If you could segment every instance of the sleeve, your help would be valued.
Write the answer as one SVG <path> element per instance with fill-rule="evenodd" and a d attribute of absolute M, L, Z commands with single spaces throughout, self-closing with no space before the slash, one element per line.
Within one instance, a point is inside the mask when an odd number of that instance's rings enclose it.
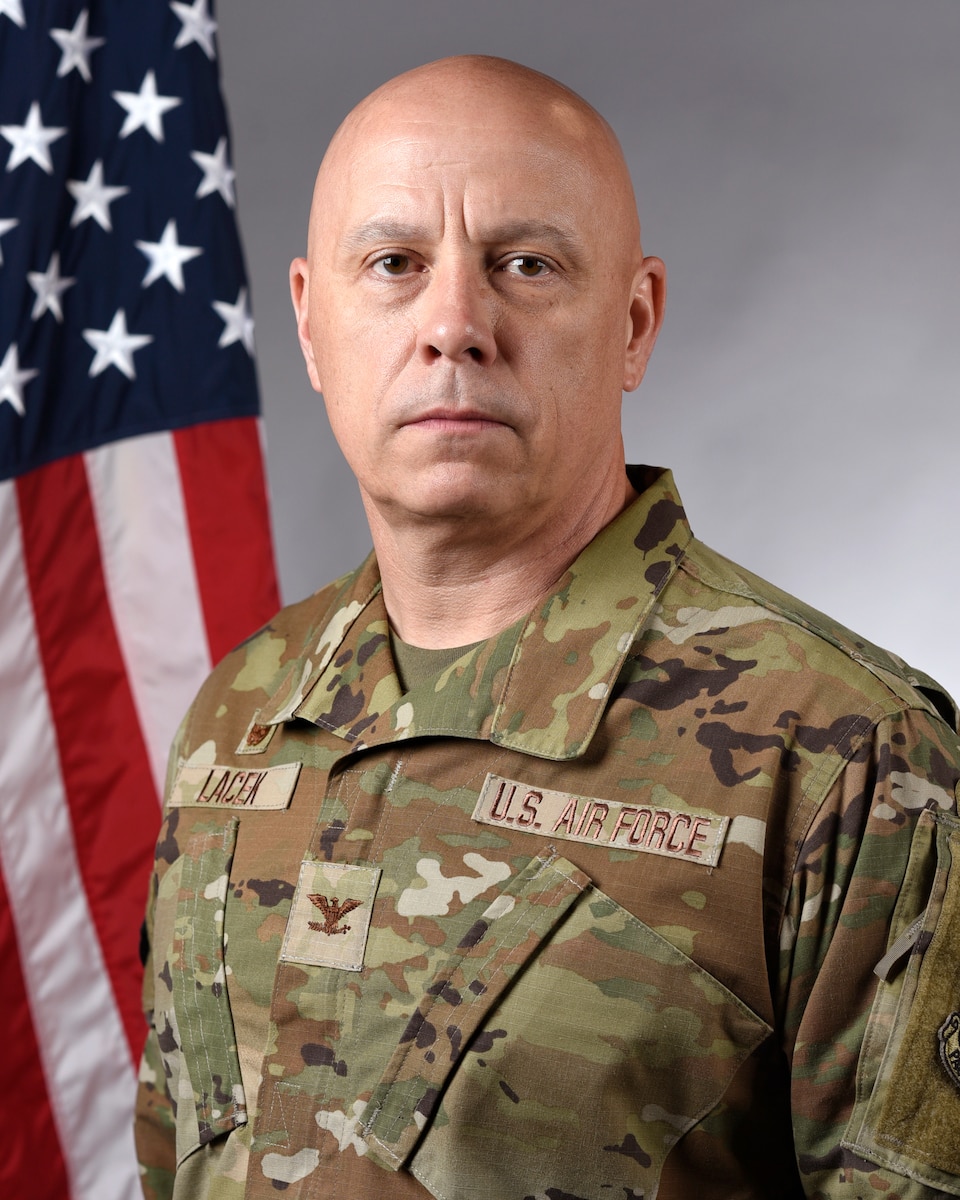
<path fill-rule="evenodd" d="M 167 1077 L 154 1020 L 154 965 L 152 952 L 154 941 L 154 908 L 158 882 L 156 868 L 151 879 L 143 941 L 145 949 L 144 962 L 143 1004 L 148 1033 L 139 1068 L 134 1130 L 141 1182 L 145 1200 L 168 1200 L 172 1196 L 176 1169 L 176 1140 L 175 1107 L 169 1093 Z M 187 724 L 186 717 L 174 741 L 168 761 L 165 794 L 169 796 L 173 780 L 181 760 L 181 749 Z"/>
<path fill-rule="evenodd" d="M 960 744 L 950 727 L 923 712 L 908 709 L 888 715 L 847 748 L 846 767 L 831 784 L 803 835 L 789 887 L 781 935 L 779 991 L 786 1052 L 791 1069 L 791 1102 L 797 1162 L 807 1195 L 815 1200 L 921 1200 L 960 1195 L 960 946 L 960 864 L 951 872 L 952 853 L 960 855 L 960 822 L 957 817 Z"/>

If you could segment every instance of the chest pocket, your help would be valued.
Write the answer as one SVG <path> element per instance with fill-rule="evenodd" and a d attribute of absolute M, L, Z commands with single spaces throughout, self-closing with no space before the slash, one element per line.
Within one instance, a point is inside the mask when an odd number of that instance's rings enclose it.
<path fill-rule="evenodd" d="M 237 833 L 238 819 L 230 818 L 225 825 L 193 832 L 183 843 L 183 852 L 160 880 L 156 905 L 154 961 L 160 966 L 156 977 L 154 1022 L 167 1076 L 170 1095 L 177 1108 L 176 1149 L 178 1166 L 192 1151 L 248 1120 L 226 984 L 223 935 L 225 901 Z"/>
<path fill-rule="evenodd" d="M 770 1027 L 690 958 L 591 885 L 589 879 L 564 859 L 537 860 L 506 888 L 443 965 L 418 1008 L 364 1112 L 361 1129 L 369 1155 L 394 1171 L 404 1164 L 435 1196 L 450 1200 L 518 1200 L 535 1195 L 655 1197 L 664 1158 L 679 1138 L 717 1105 L 741 1063 L 769 1034 Z"/>

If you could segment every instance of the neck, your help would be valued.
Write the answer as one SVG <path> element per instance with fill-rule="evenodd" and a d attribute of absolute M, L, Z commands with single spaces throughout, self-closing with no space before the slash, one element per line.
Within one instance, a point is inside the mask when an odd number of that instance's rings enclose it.
<path fill-rule="evenodd" d="M 410 645 L 436 649 L 470 644 L 495 635 L 532 610 L 553 591 L 560 578 L 592 538 L 638 495 L 624 475 L 615 488 L 558 522 L 556 515 L 529 530 L 493 530 L 482 520 L 425 520 L 392 524 L 375 506 L 365 501 L 381 576 L 384 601 L 395 633 Z"/>

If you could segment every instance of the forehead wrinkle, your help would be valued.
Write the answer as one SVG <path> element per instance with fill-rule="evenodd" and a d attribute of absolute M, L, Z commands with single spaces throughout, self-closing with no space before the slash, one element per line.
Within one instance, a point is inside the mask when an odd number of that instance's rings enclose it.
<path fill-rule="evenodd" d="M 501 96 L 490 97 L 466 108 L 457 105 L 457 96 L 450 95 L 447 108 L 432 104 L 427 111 L 417 111 L 425 100 L 414 97 L 394 105 L 381 104 L 368 113 L 348 117 L 332 138 L 320 167 L 341 166 L 351 172 L 370 156 L 385 157 L 391 151 L 421 151 L 420 166 L 473 167 L 475 159 L 471 153 L 473 139 L 470 130 L 475 127 L 483 137 L 491 134 L 492 110 L 497 109 L 497 139 L 502 145 L 512 139 L 523 144 L 523 153 L 552 161 L 561 152 L 582 160 L 584 167 L 598 158 L 619 152 L 619 146 L 610 128 L 597 113 L 591 121 L 569 104 L 563 102 L 526 109 L 504 107 Z M 462 147 L 462 154 L 456 154 L 453 146 Z M 437 147 L 446 142 L 442 153 Z"/>

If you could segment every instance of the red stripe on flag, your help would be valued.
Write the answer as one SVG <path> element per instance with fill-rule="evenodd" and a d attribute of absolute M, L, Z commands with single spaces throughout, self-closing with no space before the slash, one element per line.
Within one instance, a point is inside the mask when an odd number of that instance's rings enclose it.
<path fill-rule="evenodd" d="M 273 616 L 279 606 L 258 420 L 238 417 L 177 430 L 174 435 L 187 517 L 192 537 L 197 578 L 205 618 L 211 658 L 214 663 Z M 228 522 L 233 536 L 223 536 Z"/>
<path fill-rule="evenodd" d="M 88 901 L 134 1062 L 138 1060 L 145 1034 L 140 998 L 141 973 L 138 955 L 138 930 L 142 919 L 159 816 L 157 796 L 107 598 L 92 507 L 82 457 L 76 456 L 56 462 L 18 479 L 17 488 L 26 569 L 80 868 Z M 56 847 L 51 847 L 50 871 L 57 871 Z"/>
<path fill-rule="evenodd" d="M 18 948 L 8 895 L 0 872 L 0 999 L 0 1011 L 3 1015 L 4 1097 L 9 1106 L 3 1125 L 4 1130 L 14 1129 L 13 1136 L 5 1139 L 4 1153 L 0 1155 L 0 1196 L 11 1197 L 21 1194 L 20 1187 L 29 1179 L 30 1196 L 34 1197 L 61 1198 L 69 1194 L 66 1170 L 48 1094 L 24 981 L 20 968 Z"/>

